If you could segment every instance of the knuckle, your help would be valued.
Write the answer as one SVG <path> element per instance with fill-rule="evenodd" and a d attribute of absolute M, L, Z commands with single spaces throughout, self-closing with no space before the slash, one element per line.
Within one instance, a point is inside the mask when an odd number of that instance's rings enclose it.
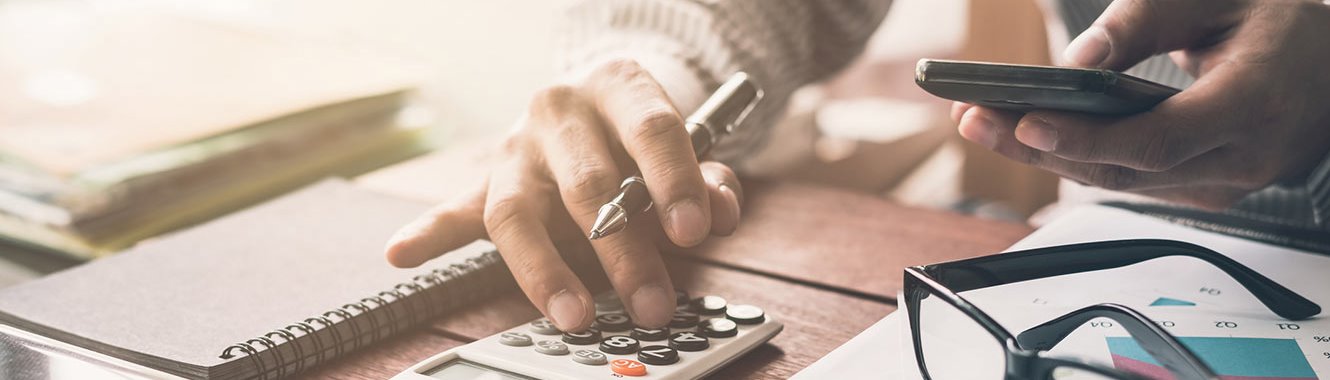
<path fill-rule="evenodd" d="M 681 131 L 683 122 L 682 117 L 672 109 L 662 106 L 647 108 L 639 113 L 631 124 L 629 132 L 632 140 L 643 143 L 650 143 L 659 141 L 671 134 Z"/>
<path fill-rule="evenodd" d="M 502 235 L 514 225 L 523 211 L 519 201 L 515 196 L 501 196 L 494 200 L 486 207 L 483 217 L 483 221 L 489 233 L 497 239 L 502 239 Z"/>
<path fill-rule="evenodd" d="M 638 77 L 645 74 L 645 69 L 635 60 L 627 58 L 615 58 L 607 61 L 598 66 L 593 72 L 595 76 L 610 79 L 629 79 Z"/>
<path fill-rule="evenodd" d="M 1098 187 L 1110 190 L 1119 191 L 1131 189 L 1137 180 L 1137 172 L 1129 168 L 1113 165 L 1103 165 L 1092 169 L 1086 179 L 1090 183 Z"/>
<path fill-rule="evenodd" d="M 568 178 L 569 183 L 563 186 L 563 194 L 565 201 L 573 205 L 597 205 L 612 198 L 617 187 L 617 182 L 610 167 L 603 163 L 597 162 L 580 162 L 569 168 Z"/>
<path fill-rule="evenodd" d="M 537 90 L 532 96 L 530 103 L 528 112 L 532 115 L 542 116 L 547 115 L 553 110 L 566 108 L 578 99 L 578 91 L 575 87 L 564 84 L 556 84 Z"/>

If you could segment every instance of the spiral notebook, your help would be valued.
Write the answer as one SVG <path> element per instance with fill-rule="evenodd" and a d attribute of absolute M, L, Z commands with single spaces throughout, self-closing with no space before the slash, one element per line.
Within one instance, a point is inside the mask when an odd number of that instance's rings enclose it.
<path fill-rule="evenodd" d="M 391 268 L 382 257 L 382 246 L 395 229 L 426 209 L 427 205 L 375 193 L 339 180 L 329 180 L 278 199 L 139 246 L 123 253 L 0 291 L 0 322 L 177 376 L 218 379 L 264 379 L 288 376 L 402 331 L 485 296 L 513 288 L 512 280 L 492 247 L 479 242 L 414 269 Z"/>

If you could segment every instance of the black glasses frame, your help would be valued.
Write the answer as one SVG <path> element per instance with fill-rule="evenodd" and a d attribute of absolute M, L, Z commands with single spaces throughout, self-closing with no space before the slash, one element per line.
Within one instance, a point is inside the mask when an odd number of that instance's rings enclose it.
<path fill-rule="evenodd" d="M 1006 379 L 1051 379 L 1053 371 L 1059 368 L 1072 368 L 1119 380 L 1139 380 L 1141 376 L 1101 366 L 1039 355 L 1051 349 L 1086 322 L 1100 317 L 1112 319 L 1127 330 L 1129 335 L 1178 379 L 1218 379 L 1217 375 L 1191 351 L 1161 327 L 1132 308 L 1115 304 L 1099 304 L 1080 309 L 1014 335 L 977 307 L 956 293 L 964 291 L 1048 277 L 1121 267 L 1167 256 L 1189 256 L 1208 262 L 1231 276 L 1276 314 L 1291 320 L 1305 319 L 1320 313 L 1320 306 L 1232 259 L 1206 248 L 1184 242 L 1150 239 L 1138 239 L 1077 244 L 1008 253 L 905 269 L 905 297 L 917 364 L 924 378 L 931 380 L 921 343 L 919 310 L 922 300 L 930 296 L 937 297 L 963 313 L 991 334 L 1006 352 Z"/>

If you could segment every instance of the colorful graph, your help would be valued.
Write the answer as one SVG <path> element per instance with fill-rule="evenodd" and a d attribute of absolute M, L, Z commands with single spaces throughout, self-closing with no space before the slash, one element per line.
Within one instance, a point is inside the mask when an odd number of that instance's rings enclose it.
<path fill-rule="evenodd" d="M 1179 337 L 1180 342 L 1189 348 L 1225 380 L 1316 380 L 1317 376 L 1294 339 L 1210 337 Z M 1119 369 L 1138 373 L 1156 379 L 1173 379 L 1170 373 L 1156 361 L 1130 337 L 1107 337 L 1107 342 L 1114 366 Z"/>
<path fill-rule="evenodd" d="M 1196 306 L 1196 303 L 1189 301 L 1172 298 L 1164 297 L 1159 297 L 1148 306 Z"/>

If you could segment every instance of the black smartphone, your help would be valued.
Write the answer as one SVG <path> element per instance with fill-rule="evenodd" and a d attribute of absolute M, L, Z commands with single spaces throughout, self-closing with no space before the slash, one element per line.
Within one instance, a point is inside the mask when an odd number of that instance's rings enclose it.
<path fill-rule="evenodd" d="M 962 61 L 923 59 L 918 62 L 916 69 L 916 83 L 929 93 L 947 99 L 989 107 L 1025 111 L 1040 109 L 1069 111 L 1109 115 L 1131 114 L 1146 111 L 1179 91 L 1178 89 L 1110 70 L 1088 69 Z"/>

